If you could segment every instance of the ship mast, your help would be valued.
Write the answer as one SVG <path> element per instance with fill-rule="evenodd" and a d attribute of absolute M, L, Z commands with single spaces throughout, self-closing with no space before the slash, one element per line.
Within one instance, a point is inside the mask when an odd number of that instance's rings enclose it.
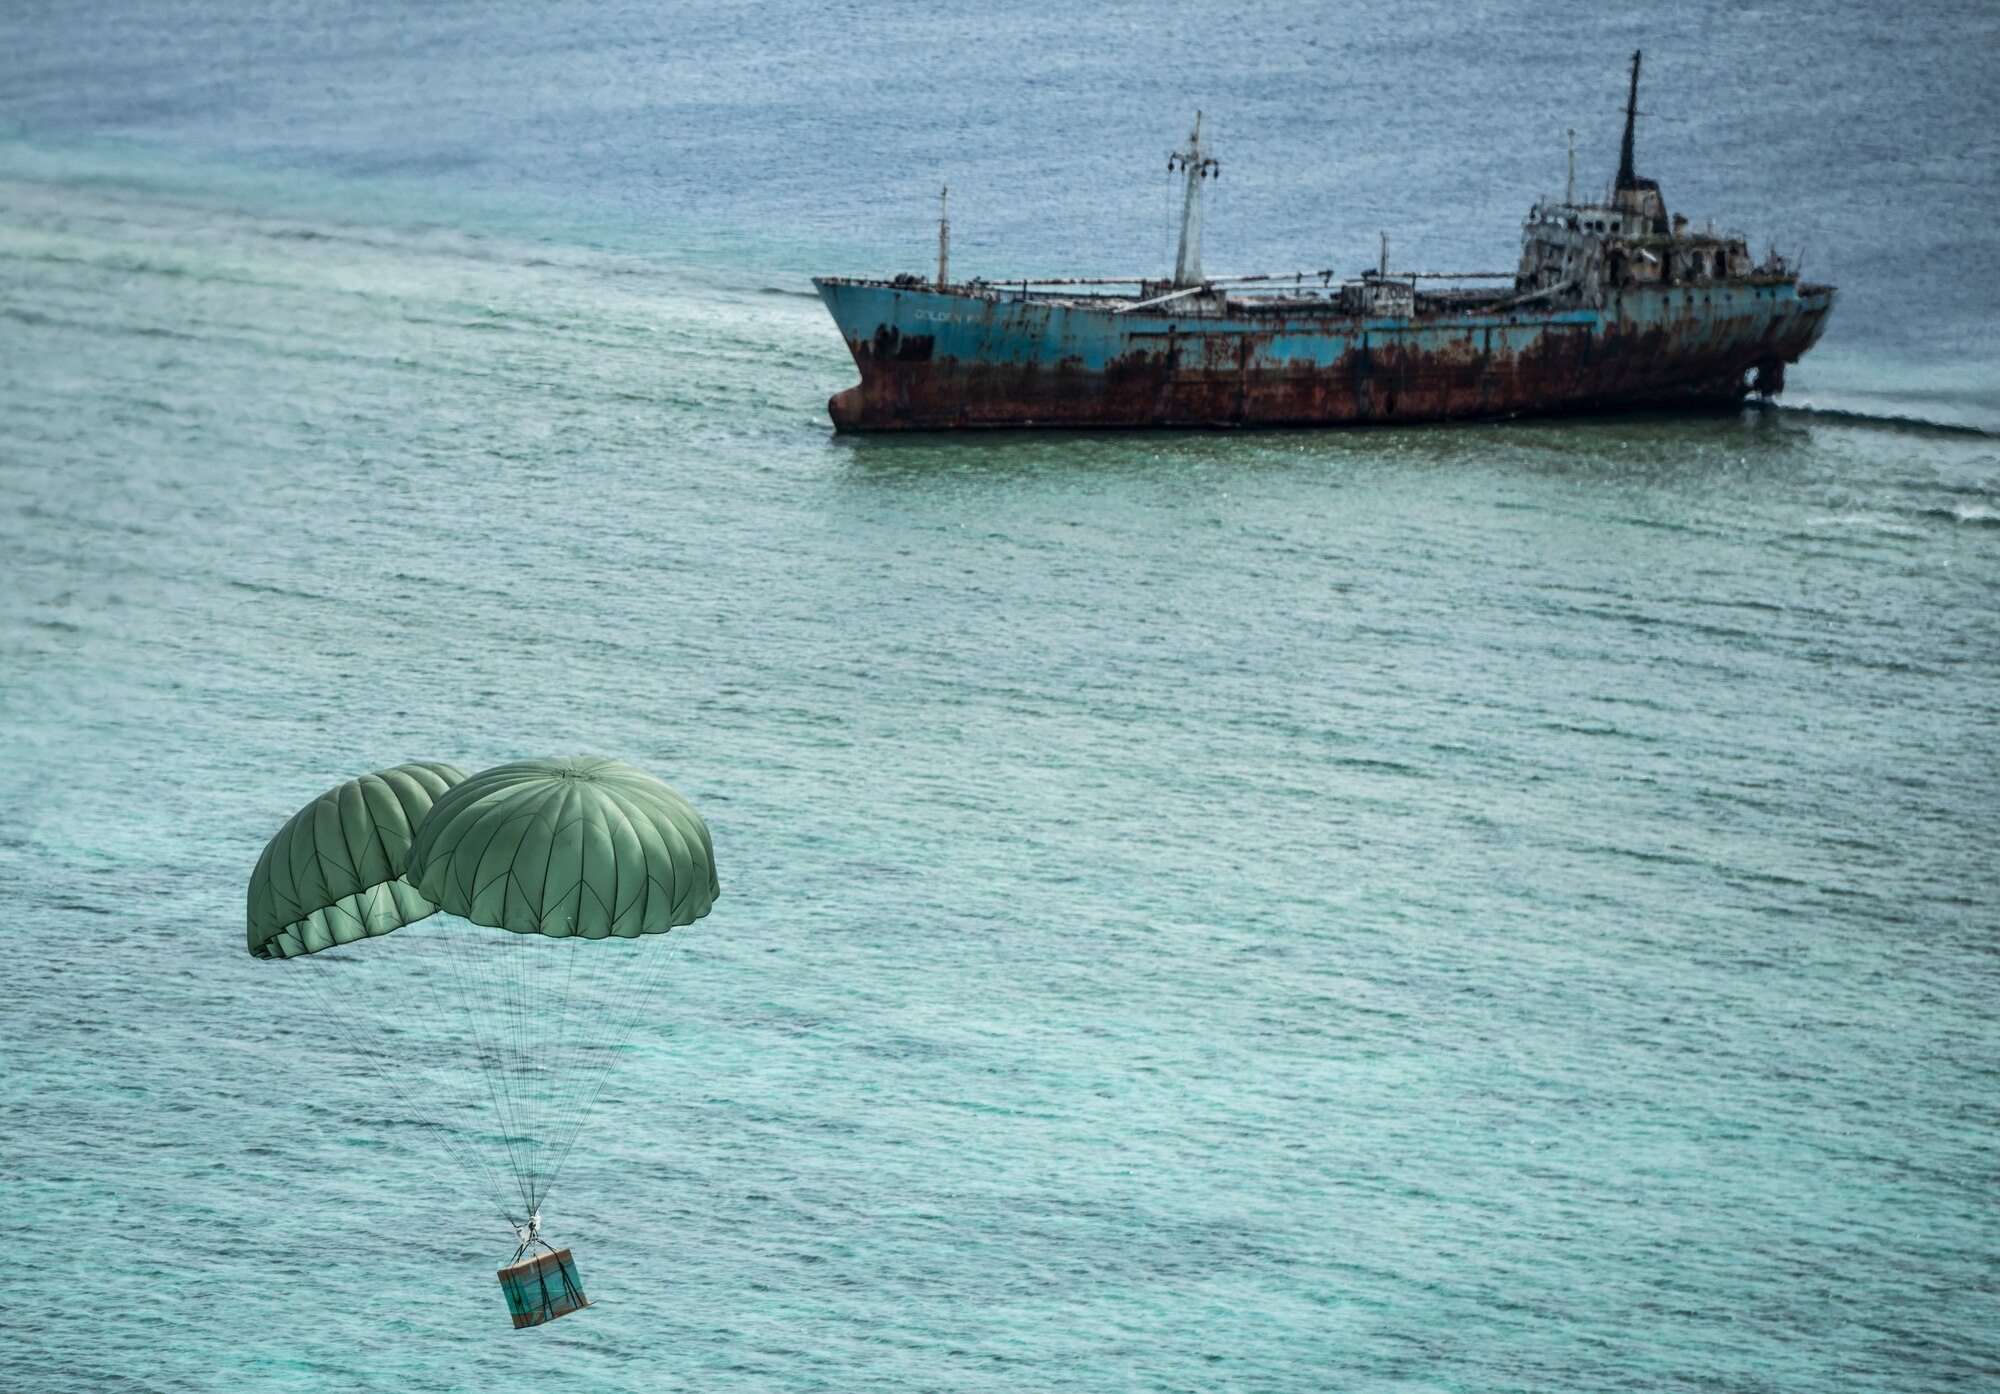
<path fill-rule="evenodd" d="M 1634 166 L 1634 145 L 1637 90 L 1641 63 L 1641 52 L 1636 49 L 1632 56 L 1630 86 L 1621 151 L 1620 165 L 1616 185 L 1619 191 L 1639 188 Z"/>
<path fill-rule="evenodd" d="M 1200 263 L 1201 220 L 1201 187 L 1203 179 L 1216 176 L 1220 170 L 1218 162 L 1204 153 L 1201 144 L 1201 114 L 1199 110 L 1188 148 L 1170 156 L 1168 168 L 1170 172 L 1180 168 L 1186 172 L 1186 190 L 1173 285 L 1177 287 L 1195 287 L 1204 283 Z"/>
<path fill-rule="evenodd" d="M 943 292 L 948 286 L 948 259 L 949 237 L 948 204 L 948 185 L 941 186 L 938 258 L 936 289 Z"/>

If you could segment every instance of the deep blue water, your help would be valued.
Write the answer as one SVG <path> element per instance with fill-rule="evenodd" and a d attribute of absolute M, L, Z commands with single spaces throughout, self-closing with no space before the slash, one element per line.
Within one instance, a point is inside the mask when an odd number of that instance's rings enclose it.
<path fill-rule="evenodd" d="M 0 964 L 0 1164 L 16 1258 L 2 1388 L 95 1389 L 1975 1390 L 2000 1384 L 1995 840 L 2000 828 L 2000 379 L 1993 11 L 1714 6 L 1628 21 L 1580 8 L 952 10 L 893 6 L 225 6 L 13 5 L 0 18 Z M 1626 53 L 1648 50 L 1640 161 L 1677 209 L 1795 247 L 1844 298 L 1783 408 L 1734 416 L 1327 433 L 835 440 L 822 404 L 853 372 L 803 276 L 923 266 L 938 182 L 951 181 L 958 270 L 1121 272 L 1164 265 L 1173 227 L 1164 157 L 1199 105 L 1225 159 L 1207 242 L 1216 269 L 1367 264 L 1384 227 L 1411 264 L 1506 266 L 1531 197 L 1559 189 L 1570 125 L 1585 186 L 1610 172 Z M 724 882 L 546 1210 L 600 1305 L 535 1333 L 509 1330 L 492 1275 L 509 1239 L 395 1100 L 320 1028 L 297 981 L 241 952 L 242 889 L 264 839 L 323 786 L 407 758 L 483 765 L 568 750 L 610 753 L 661 773 L 709 816 Z"/>

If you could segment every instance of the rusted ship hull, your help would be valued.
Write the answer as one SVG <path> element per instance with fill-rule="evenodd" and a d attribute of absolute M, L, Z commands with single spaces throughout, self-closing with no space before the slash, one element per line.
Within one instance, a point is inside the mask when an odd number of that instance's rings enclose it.
<path fill-rule="evenodd" d="M 1822 333 L 1835 292 L 1784 278 L 1614 290 L 1599 308 L 1557 310 L 1524 308 L 1375 317 L 1346 314 L 1325 301 L 1222 303 L 1203 314 L 1093 306 L 1092 299 L 828 278 L 815 281 L 861 372 L 861 384 L 833 396 L 828 408 L 837 429 L 859 431 L 996 427 L 1228 427 L 1408 423 L 1620 410 L 1710 407 L 1781 386 L 1784 365 L 1796 361 Z"/>

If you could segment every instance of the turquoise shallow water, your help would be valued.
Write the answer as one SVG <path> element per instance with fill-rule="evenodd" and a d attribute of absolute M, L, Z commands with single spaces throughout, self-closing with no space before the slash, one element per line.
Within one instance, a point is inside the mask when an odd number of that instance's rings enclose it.
<path fill-rule="evenodd" d="M 1969 1387 L 1994 1371 L 1994 673 L 2000 484 L 1989 439 L 1788 415 L 1351 434 L 870 442 L 832 439 L 818 405 L 846 371 L 810 299 L 708 285 L 629 257 L 430 231 L 340 227 L 19 181 L 6 187 L 5 798 L 7 1184 L 51 1303 L 15 1330 L 35 1388 L 513 1388 L 530 1338 L 568 1387 L 1254 1388 Z M 529 1338 L 505 1330 L 490 1272 L 505 1238 L 371 1081 L 291 1035 L 305 1002 L 239 949 L 241 886 L 262 842 L 297 802 L 352 771 L 421 756 L 477 767 L 538 750 L 610 750 L 668 775 L 711 817 L 726 890 L 550 1209 L 603 1306 Z"/>
<path fill-rule="evenodd" d="M 818 306 L 779 258 L 506 202 L 475 190 L 63 137 L 0 146 L 0 972 L 0 1158 L 17 1258 L 3 1387 L 33 1390 L 943 1389 L 1956 1390 L 2000 1381 L 1994 840 L 2000 832 L 2000 454 L 1986 359 L 1915 368 L 1860 331 L 1796 374 L 1798 410 L 1426 431 L 877 441 L 832 438 L 821 405 L 851 374 Z M 709 816 L 724 883 L 547 1210 L 599 1306 L 535 1333 L 509 1331 L 492 1274 L 508 1239 L 396 1102 L 319 1039 L 297 985 L 240 952 L 242 886 L 263 842 L 302 800 L 348 774 L 415 757 L 484 765 L 565 750 L 612 753 L 665 775 Z"/>

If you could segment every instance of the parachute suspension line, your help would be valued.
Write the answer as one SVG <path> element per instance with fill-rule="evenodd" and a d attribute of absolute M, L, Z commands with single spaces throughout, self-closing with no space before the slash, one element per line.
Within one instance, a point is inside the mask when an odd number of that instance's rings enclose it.
<path fill-rule="evenodd" d="M 502 951 L 510 956 L 507 977 L 513 1004 L 509 1014 L 515 1053 L 515 1068 L 510 1072 L 523 1122 L 524 1187 L 531 1212 L 539 1208 L 539 1197 L 535 1179 L 541 1151 L 548 1087 L 546 1076 L 551 1060 L 552 1045 L 545 1039 L 552 1014 L 544 1002 L 550 953 L 558 951 L 564 941 L 543 935 L 519 936 Z"/>
<path fill-rule="evenodd" d="M 650 934 L 610 947 L 618 991 L 604 996 L 601 1027 L 579 1042 L 574 1068 L 566 1077 L 550 1142 L 550 1163 L 543 1190 L 552 1189 L 587 1118 L 602 1079 L 616 1064 L 632 1035 L 633 1028 L 649 993 L 649 980 L 665 971 L 672 943 L 658 945 Z"/>
<path fill-rule="evenodd" d="M 457 1032 L 462 1045 L 470 1037 L 473 1068 L 479 1077 L 474 1095 L 484 1091 L 491 1124 L 511 1160 L 521 1146 L 519 1121 L 504 1090 L 509 1078 L 500 1052 L 499 1025 L 488 1019 L 487 1004 L 490 992 L 468 989 L 468 981 L 481 981 L 467 966 L 498 945 L 489 932 L 455 922 L 439 925 L 435 955 L 451 975 L 451 996 L 456 1007 L 445 1019 L 464 1022 Z M 507 1168 L 524 1215 L 533 1209 L 519 1180 L 517 1166 Z"/>
<path fill-rule="evenodd" d="M 522 1183 L 531 1209 L 538 1209 L 541 1198 L 537 1177 L 544 1160 L 551 1092 L 560 1074 L 560 1042 L 549 1035 L 557 1012 L 548 998 L 547 980 L 553 954 L 564 952 L 570 943 L 565 937 L 522 935 L 506 946 L 502 987 L 508 1002 L 506 1014 L 515 1059 L 510 1081 L 522 1122 Z"/>
<path fill-rule="evenodd" d="M 484 1182 L 472 1166 L 477 1154 L 470 1155 L 446 1127 L 437 1101 L 408 1067 L 398 1069 L 395 1061 L 369 1038 L 363 1037 L 357 1024 L 358 1012 L 348 1007 L 333 983 L 337 970 L 332 961 L 323 961 L 314 956 L 300 962 L 301 979 L 318 1001 L 322 1017 L 343 1037 L 351 1050 L 385 1081 L 418 1122 L 435 1133 L 446 1152 L 460 1164 L 477 1188 L 490 1187 L 496 1196 L 500 1194 L 497 1181 L 487 1169 Z"/>
<path fill-rule="evenodd" d="M 397 962 L 340 952 L 300 964 L 321 1014 L 421 1125 L 516 1232 L 535 1218 L 575 1152 L 582 1132 L 680 957 L 678 933 L 659 944 L 654 934 L 611 943 L 480 928 L 444 917 L 400 932 Z M 502 1146 L 493 1149 L 480 1115 L 488 1116 Z"/>
<path fill-rule="evenodd" d="M 477 1014 L 463 1010 L 466 998 L 458 986 L 449 955 L 450 928 L 434 923 L 406 931 L 405 953 L 416 954 L 428 971 L 426 977 L 439 979 L 437 1014 L 427 1017 L 442 1060 L 436 1062 L 441 1086 L 456 1085 L 453 1096 L 467 1117 L 468 1144 L 486 1161 L 485 1149 L 479 1147 L 480 1134 L 484 1131 L 483 1111 L 474 1093 L 469 1097 L 464 1084 L 468 1062 L 484 1082 L 485 1071 L 481 1068 Z M 512 1223 L 518 1223 L 514 1200 L 505 1204 Z M 447 1063 L 456 1067 L 452 1074 L 445 1074 Z M 391 1010 L 409 1010 L 398 1002 Z"/>
<path fill-rule="evenodd" d="M 410 1092 L 389 1056 L 362 1037 L 350 1011 L 345 1008 L 330 979 L 337 970 L 331 962 L 318 962 L 318 955 L 305 955 L 289 960 L 301 970 L 300 978 L 316 1002 L 319 1016 L 340 1035 L 354 1054 L 388 1086 L 418 1124 L 430 1132 L 447 1156 L 463 1171 L 476 1193 L 482 1195 L 509 1224 L 517 1223 L 501 1199 L 505 1191 L 482 1157 L 454 1137 L 430 1099 L 421 1096 L 429 1091 Z"/>
<path fill-rule="evenodd" d="M 509 1156 L 507 1170 L 524 1216 L 532 1214 L 525 1187 L 521 1184 L 516 1123 L 499 1036 L 501 1023 L 487 1020 L 494 994 L 487 976 L 477 971 L 477 959 L 500 944 L 474 941 L 496 931 L 469 933 L 456 923 L 449 923 L 427 927 L 435 958 L 451 976 L 453 997 L 460 1006 L 461 1038 L 470 1048 L 478 1092 L 484 1092 L 491 1120 L 490 1127 Z"/>
<path fill-rule="evenodd" d="M 497 1191 L 497 1180 L 488 1172 L 484 1179 L 459 1144 L 442 1125 L 441 1118 L 421 1090 L 406 1089 L 402 1071 L 363 1037 L 331 986 L 330 976 L 334 969 L 309 958 L 303 961 L 295 960 L 300 978 L 316 1001 L 318 1014 L 342 1039 L 352 1054 L 362 1060 L 389 1088 L 418 1124 L 432 1133 L 446 1153 L 463 1169 L 477 1192 Z"/>
<path fill-rule="evenodd" d="M 422 1020 L 431 1023 L 433 1039 L 438 1040 L 439 1067 L 470 1055 L 472 1072 L 478 1075 L 478 1089 L 469 1090 L 464 1063 L 456 1070 L 460 1105 L 474 1119 L 486 1111 L 476 1102 L 479 1089 L 487 1093 L 489 1106 L 494 1105 L 492 1072 L 486 1067 L 487 1044 L 477 1000 L 466 993 L 456 962 L 457 947 L 465 932 L 455 924 L 434 922 L 419 929 L 406 930 L 405 953 L 413 953 L 432 970 L 421 976 L 433 995 L 430 1003 L 420 1009 L 406 1000 L 395 1005 L 402 1011 L 423 1010 Z M 475 1141 L 472 1148 L 484 1163 L 487 1153 L 475 1143 L 481 1128 L 469 1129 Z M 510 1224 L 519 1224 L 511 1204 L 506 1207 Z M 517 1183 L 513 1189 L 526 1214 L 525 1200 Z M 494 1107 L 492 1116 L 500 1127 L 500 1111 Z M 496 1189 L 504 1195 L 507 1188 L 496 1183 Z"/>
<path fill-rule="evenodd" d="M 581 946 L 572 939 L 564 941 L 563 947 L 565 962 L 560 1011 L 557 1023 L 555 1039 L 567 1048 L 575 1038 L 571 1034 L 571 1004 L 576 988 L 576 967 Z M 558 1118 L 562 1114 L 565 1079 L 560 1077 L 555 1082 L 558 1092 Z M 582 1020 L 578 1020 L 575 1029 L 580 1032 L 584 1026 Z M 572 1053 L 580 1060 L 580 1052 Z M 565 1075 L 579 1072 L 565 1071 Z"/>
<path fill-rule="evenodd" d="M 489 1032 L 481 1006 L 499 997 L 499 974 L 489 968 L 482 972 L 480 960 L 505 949 L 501 942 L 474 942 L 475 935 L 446 932 L 444 957 L 453 969 L 460 1001 L 468 1004 L 467 1017 L 474 1036 L 479 1066 L 524 1214 L 534 1212 L 524 1178 L 525 1172 L 517 1140 L 522 1136 L 500 1035 L 505 1022 L 495 1023 Z M 510 934 L 504 930 L 488 930 L 484 934 Z"/>
<path fill-rule="evenodd" d="M 500 1083 L 513 1115 L 512 1140 L 519 1157 L 519 1182 L 524 1205 L 532 1214 L 536 1210 L 531 1182 L 535 1132 L 529 1081 L 525 1076 L 525 1049 L 521 982 L 525 962 L 520 956 L 528 947 L 527 938 L 503 930 L 485 957 L 485 964 L 494 970 L 500 1014 L 495 1035 L 501 1054 Z"/>
<path fill-rule="evenodd" d="M 561 950 L 568 955 L 566 983 L 558 1013 L 557 1039 L 561 1041 L 565 1064 L 554 1082 L 543 1170 L 537 1179 L 538 1194 L 546 1196 L 553 1181 L 560 1144 L 576 1112 L 593 1057 L 616 1049 L 622 1039 L 616 1024 L 620 1015 L 613 1002 L 598 1003 L 595 1012 L 584 1011 L 572 1012 L 570 999 L 575 995 L 577 955 L 586 949 L 575 940 L 561 941 Z M 636 944 L 603 945 L 591 950 L 607 971 L 610 982 L 628 983 L 630 975 L 620 971 L 624 955 L 639 950 Z M 600 1028 L 594 1033 L 585 1026 L 594 1017 Z"/>
<path fill-rule="evenodd" d="M 597 1065 L 587 1089 L 579 1088 L 575 1096 L 579 1101 L 567 1123 L 566 1130 L 558 1134 L 559 1141 L 553 1166 L 544 1184 L 543 1195 L 552 1189 L 617 1062 L 621 1043 L 630 1041 L 637 1024 L 647 1012 L 654 995 L 669 975 L 669 966 L 677 956 L 679 935 L 670 932 L 665 936 L 668 942 L 651 949 L 655 961 L 643 972 L 640 991 L 626 1003 L 626 1009 L 617 1016 L 613 1032 L 605 1039 L 601 1053 L 603 1058 Z M 635 951 L 644 951 L 646 939 L 654 936 L 642 936 L 631 945 Z"/>
<path fill-rule="evenodd" d="M 500 1181 L 477 1142 L 478 1128 L 473 1125 L 480 1112 L 475 1098 L 447 1094 L 447 1086 L 464 1074 L 462 1063 L 454 1072 L 452 1065 L 465 1055 L 465 1037 L 461 1023 L 466 998 L 444 979 L 449 963 L 440 952 L 439 934 L 406 938 L 401 950 L 408 958 L 407 971 L 389 972 L 386 962 L 369 986 L 374 1014 L 387 1018 L 383 1035 L 401 1035 L 410 1042 L 409 1073 L 427 1083 L 427 1092 L 447 1100 L 467 1119 L 458 1129 L 459 1147 L 478 1161 L 510 1224 L 516 1223 L 511 1206 L 506 1201 L 507 1187 Z"/>
<path fill-rule="evenodd" d="M 576 1075 L 582 1072 L 573 1065 L 582 1058 L 577 1036 L 584 1031 L 584 1019 L 578 1018 L 573 1029 L 571 1007 L 575 987 L 577 957 L 581 947 L 573 936 L 551 942 L 549 952 L 561 955 L 560 990 L 551 993 L 557 970 L 548 964 L 546 954 L 541 965 L 542 980 L 536 995 L 544 1005 L 544 1020 L 553 1022 L 542 1058 L 549 1067 L 549 1121 L 551 1125 L 551 1143 L 567 1113 Z M 538 1202 L 546 1196 L 551 1177 L 545 1169 L 531 1185 L 531 1198 Z"/>
<path fill-rule="evenodd" d="M 524 1208 L 532 1214 L 534 1207 L 525 1181 L 530 1133 L 523 1117 L 523 1104 L 517 1093 L 514 1002 L 514 994 L 508 989 L 507 954 L 513 946 L 511 934 L 503 929 L 480 939 L 464 935 L 460 941 L 464 959 L 484 985 L 480 1000 L 494 1004 L 498 1017 L 488 1018 L 483 1010 L 473 1013 L 485 1028 L 490 1045 L 492 1067 L 488 1074 L 506 1108 L 500 1125 Z"/>
<path fill-rule="evenodd" d="M 538 1207 L 546 1194 L 541 1181 L 547 1165 L 547 1136 L 574 1049 L 568 1031 L 568 994 L 578 945 L 573 936 L 535 936 L 536 942 L 520 945 L 521 1025 L 525 1056 L 523 1074 L 535 1111 L 531 1134 L 532 1160 L 527 1179 L 530 1202 Z"/>
<path fill-rule="evenodd" d="M 486 1114 L 507 1156 L 506 1169 L 522 1215 L 532 1215 L 537 1208 L 527 1178 L 531 1169 L 530 1153 L 536 1130 L 520 1075 L 524 1050 L 519 1041 L 521 1012 L 508 967 L 526 940 L 540 938 L 469 926 L 452 919 L 405 931 L 409 949 L 418 950 L 435 971 L 423 978 L 437 996 L 424 1020 L 447 1025 L 456 1056 L 467 1057 L 476 1081 L 459 1072 L 458 1087 L 472 1093 L 462 1101 L 476 1113 Z M 486 1096 L 484 1106 L 472 1102 L 480 1092 Z M 480 1147 L 475 1152 L 484 1161 L 487 1149 Z M 510 1223 L 518 1225 L 509 1203 Z"/>
<path fill-rule="evenodd" d="M 616 1016 L 609 1003 L 599 1003 L 593 1013 L 582 1000 L 576 957 L 582 942 L 572 938 L 514 933 L 502 930 L 451 934 L 450 960 L 462 1000 L 486 1004 L 490 1011 L 475 1012 L 471 1023 L 477 1041 L 479 1065 L 521 1203 L 528 1214 L 538 1210 L 546 1188 L 554 1137 L 561 1136 L 569 1096 L 582 1072 L 572 1066 L 586 1054 L 572 1028 L 593 1019 L 601 1023 Z M 550 955 L 566 955 L 558 966 Z"/>

